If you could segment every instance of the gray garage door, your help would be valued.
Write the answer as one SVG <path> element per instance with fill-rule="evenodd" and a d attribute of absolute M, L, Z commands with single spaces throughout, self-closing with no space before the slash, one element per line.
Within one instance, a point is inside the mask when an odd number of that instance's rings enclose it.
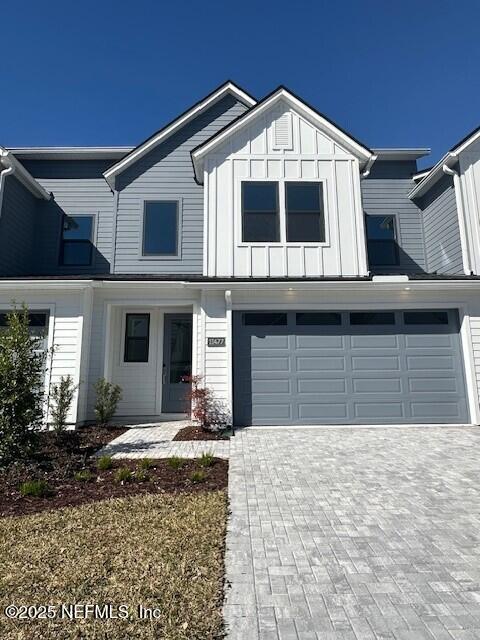
<path fill-rule="evenodd" d="M 234 420 L 236 425 L 265 425 L 439 423 L 466 423 L 468 419 L 465 379 L 460 345 L 458 315 L 455 310 L 404 311 L 315 312 L 234 312 Z"/>

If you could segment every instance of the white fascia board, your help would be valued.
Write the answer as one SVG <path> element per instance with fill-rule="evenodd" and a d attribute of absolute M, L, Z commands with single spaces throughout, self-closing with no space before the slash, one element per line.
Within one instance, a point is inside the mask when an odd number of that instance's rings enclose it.
<path fill-rule="evenodd" d="M 97 283 L 90 280 L 75 280 L 69 281 L 63 280 L 17 279 L 19 280 L 10 279 L 8 280 L 0 280 L 0 292 L 5 291 L 18 290 L 16 291 L 27 290 L 33 290 L 37 293 L 40 294 L 46 291 L 56 290 L 69 291 L 76 291 L 91 287 L 95 287 Z"/>
<path fill-rule="evenodd" d="M 1 147 L 0 148 L 0 163 L 6 168 L 13 168 L 13 175 L 38 199 L 50 200 L 51 196 L 35 179 L 15 157 L 11 152 Z"/>
<path fill-rule="evenodd" d="M 363 163 L 367 163 L 374 155 L 371 151 L 358 143 L 328 120 L 322 116 L 284 88 L 280 88 L 269 97 L 252 109 L 239 119 L 192 152 L 192 158 L 196 179 L 199 183 L 203 183 L 204 158 L 229 137 L 244 127 L 278 101 L 283 100 L 289 104 L 315 127 L 331 136 L 333 140 L 346 148 Z"/>
<path fill-rule="evenodd" d="M 462 143 L 458 146 L 453 149 L 451 153 L 456 156 L 465 151 L 469 147 L 480 139 L 480 129 L 478 129 L 468 138 Z"/>
<path fill-rule="evenodd" d="M 40 159 L 99 159 L 120 159 L 135 148 L 132 146 L 112 146 L 110 147 L 12 147 L 7 149 L 19 159 L 29 159 L 33 160 Z"/>
<path fill-rule="evenodd" d="M 444 174 L 443 169 L 444 165 L 450 166 L 455 164 L 457 160 L 456 156 L 451 151 L 441 158 L 441 160 L 435 165 L 432 168 L 408 194 L 409 199 L 418 198 L 428 191 L 442 176 Z"/>
<path fill-rule="evenodd" d="M 129 166 L 141 158 L 153 148 L 163 142 L 177 131 L 221 99 L 227 94 L 231 94 L 249 107 L 255 106 L 256 101 L 233 83 L 228 82 L 213 93 L 161 130 L 158 133 L 135 149 L 126 157 L 102 174 L 113 189 L 115 177 Z"/>
<path fill-rule="evenodd" d="M 430 154 L 431 150 L 430 148 L 372 148 L 372 151 L 377 155 L 379 160 L 387 161 L 404 160 L 415 160 Z"/>

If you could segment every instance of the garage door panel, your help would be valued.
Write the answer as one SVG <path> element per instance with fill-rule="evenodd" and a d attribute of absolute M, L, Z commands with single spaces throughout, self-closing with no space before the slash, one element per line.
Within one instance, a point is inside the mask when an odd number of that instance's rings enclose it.
<path fill-rule="evenodd" d="M 274 356 L 265 357 L 256 357 L 252 358 L 252 371 L 280 371 L 289 372 L 291 369 L 291 360 L 287 357 L 272 357 Z"/>
<path fill-rule="evenodd" d="M 373 401 L 371 402 L 354 402 L 354 416 L 357 418 L 369 420 L 387 419 L 401 419 L 405 417 L 405 412 L 403 402 L 381 402 Z"/>
<path fill-rule="evenodd" d="M 340 356 L 336 357 L 332 357 L 322 356 L 318 357 L 314 356 L 300 356 L 295 359 L 296 365 L 296 370 L 299 372 L 306 372 L 319 370 L 326 371 L 343 371 L 346 369 L 345 358 Z"/>
<path fill-rule="evenodd" d="M 407 335 L 405 337 L 405 342 L 407 349 L 425 349 L 426 345 L 429 348 L 439 348 L 450 349 L 454 348 L 456 342 L 455 335 L 450 334 L 428 335 Z M 427 339 L 428 344 L 425 343 Z"/>
<path fill-rule="evenodd" d="M 399 339 L 397 335 L 351 335 L 351 343 L 352 349 L 383 349 L 398 349 L 399 345 Z"/>
<path fill-rule="evenodd" d="M 469 421 L 464 370 L 456 311 L 423 313 L 398 311 L 388 314 L 395 324 L 382 324 L 383 312 L 354 313 L 333 311 L 329 314 L 338 321 L 334 324 L 321 323 L 325 314 L 292 311 L 283 314 L 287 321 L 281 326 L 250 326 L 242 323 L 242 312 L 234 312 L 234 408 L 236 424 L 280 425 L 310 424 L 464 423 Z M 427 324 L 428 317 L 441 321 Z"/>
<path fill-rule="evenodd" d="M 375 377 L 373 378 L 353 378 L 353 391 L 356 393 L 375 393 L 373 394 L 382 393 L 402 393 L 402 381 L 398 378 L 381 378 Z"/>
<path fill-rule="evenodd" d="M 459 407 L 457 402 L 445 402 L 437 401 L 435 402 L 412 402 L 411 406 L 412 414 L 415 417 L 422 420 L 427 419 L 448 417 L 453 418 L 458 417 L 459 413 Z"/>
<path fill-rule="evenodd" d="M 317 335 L 298 335 L 294 336 L 296 349 L 345 349 L 345 336 L 323 335 L 325 336 Z"/>
<path fill-rule="evenodd" d="M 347 404 L 343 403 L 336 403 L 332 402 L 322 403 L 317 402 L 307 403 L 302 402 L 298 404 L 298 416 L 300 420 L 309 421 L 317 419 L 318 415 L 323 415 L 327 419 L 332 419 L 332 418 L 345 420 L 348 416 Z"/>
<path fill-rule="evenodd" d="M 298 379 L 297 383 L 297 387 L 299 394 L 324 393 L 346 393 L 346 378 L 329 378 L 327 379 Z"/>
<path fill-rule="evenodd" d="M 400 371 L 400 359 L 396 356 L 352 356 L 352 367 L 354 371 L 370 370 L 377 371 Z"/>
<path fill-rule="evenodd" d="M 427 371 L 435 370 L 450 371 L 454 372 L 456 369 L 454 357 L 449 355 L 430 355 L 426 353 L 422 355 L 411 356 L 407 355 L 407 365 L 409 370 L 422 370 Z"/>

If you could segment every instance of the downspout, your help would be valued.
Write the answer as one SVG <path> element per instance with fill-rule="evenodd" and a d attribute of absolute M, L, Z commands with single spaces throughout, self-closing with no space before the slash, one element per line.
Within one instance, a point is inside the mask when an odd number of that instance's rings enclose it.
<path fill-rule="evenodd" d="M 12 175 L 14 173 L 15 169 L 9 162 L 7 158 L 8 155 L 9 154 L 2 150 L 0 152 L 0 161 L 6 168 L 0 172 L 0 216 L 1 218 L 5 184 L 5 180 L 8 175 Z"/>
<path fill-rule="evenodd" d="M 453 177 L 456 203 L 457 208 L 460 234 L 462 253 L 462 258 L 465 275 L 472 275 L 473 273 L 470 262 L 469 250 L 466 229 L 465 211 L 463 203 L 463 197 L 462 193 L 459 172 L 449 167 L 446 163 L 442 165 L 442 169 L 445 174 Z"/>
<path fill-rule="evenodd" d="M 378 156 L 374 154 L 369 158 L 364 170 L 361 174 L 361 178 L 366 178 L 370 175 L 371 169 L 375 161 L 377 160 Z"/>

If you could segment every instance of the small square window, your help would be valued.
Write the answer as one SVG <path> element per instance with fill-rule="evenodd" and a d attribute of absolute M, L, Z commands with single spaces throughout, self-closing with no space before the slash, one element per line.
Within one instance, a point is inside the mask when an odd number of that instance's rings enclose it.
<path fill-rule="evenodd" d="M 148 362 L 149 350 L 149 338 L 150 314 L 126 314 L 125 339 L 124 362 L 144 363 Z"/>
<path fill-rule="evenodd" d="M 369 263 L 372 266 L 394 266 L 399 264 L 398 246 L 396 238 L 395 217 L 392 215 L 366 215 L 367 246 Z"/>
<path fill-rule="evenodd" d="M 179 205 L 178 201 L 161 201 L 155 202 L 151 201 L 145 203 L 143 233 L 143 256 L 174 256 L 178 255 L 178 247 Z"/>
<path fill-rule="evenodd" d="M 311 182 L 286 182 L 285 187 L 286 191 L 285 195 L 286 207 L 287 231 L 287 242 L 325 242 L 325 231 L 323 205 L 323 191 L 321 183 Z"/>
<path fill-rule="evenodd" d="M 279 242 L 279 218 L 278 195 L 278 182 L 255 182 L 242 182 L 242 238 L 243 242 Z"/>
<path fill-rule="evenodd" d="M 64 215 L 63 222 L 61 252 L 60 260 L 62 265 L 67 266 L 88 266 L 92 263 L 93 235 L 93 216 L 84 215 L 80 216 L 70 216 Z"/>

